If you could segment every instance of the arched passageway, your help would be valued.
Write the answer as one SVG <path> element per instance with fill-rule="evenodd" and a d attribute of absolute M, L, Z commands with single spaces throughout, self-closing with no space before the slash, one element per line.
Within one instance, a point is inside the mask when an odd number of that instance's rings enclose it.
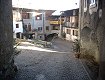
<path fill-rule="evenodd" d="M 54 37 L 58 37 L 58 34 L 57 33 L 53 33 L 48 35 L 45 37 L 46 42 L 47 41 L 51 41 Z"/>

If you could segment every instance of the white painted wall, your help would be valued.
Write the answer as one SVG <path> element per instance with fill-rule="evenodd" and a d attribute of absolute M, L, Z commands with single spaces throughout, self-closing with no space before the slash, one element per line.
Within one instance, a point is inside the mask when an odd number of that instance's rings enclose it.
<path fill-rule="evenodd" d="M 78 32 L 78 29 L 70 28 L 65 28 L 66 36 L 66 40 L 73 41 L 76 39 L 78 39 L 78 36 L 73 35 L 73 30 L 77 30 Z M 69 29 L 71 30 L 71 33 L 69 34 L 67 34 L 66 30 Z"/>
<path fill-rule="evenodd" d="M 17 21 L 13 21 L 13 32 L 16 33 L 20 33 L 18 32 L 23 33 L 23 28 L 22 21 L 16 22 Z M 16 24 L 19 24 L 19 28 L 16 28 Z"/>
<path fill-rule="evenodd" d="M 13 21 L 18 21 L 22 19 L 21 14 L 19 11 L 14 10 L 12 11 L 13 13 Z"/>
<path fill-rule="evenodd" d="M 71 35 L 70 34 L 66 34 L 66 40 L 70 40 L 69 41 L 71 40 Z"/>

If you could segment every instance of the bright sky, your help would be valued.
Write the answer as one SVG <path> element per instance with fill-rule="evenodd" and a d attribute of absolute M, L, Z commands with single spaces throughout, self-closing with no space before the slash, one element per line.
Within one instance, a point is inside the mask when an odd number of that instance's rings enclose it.
<path fill-rule="evenodd" d="M 79 0 L 12 0 L 13 4 L 13 6 L 18 6 L 24 8 L 38 9 L 42 9 L 53 10 L 57 10 L 59 13 L 59 11 L 63 11 L 77 8 L 79 7 Z M 76 4 L 77 2 L 77 6 Z"/>

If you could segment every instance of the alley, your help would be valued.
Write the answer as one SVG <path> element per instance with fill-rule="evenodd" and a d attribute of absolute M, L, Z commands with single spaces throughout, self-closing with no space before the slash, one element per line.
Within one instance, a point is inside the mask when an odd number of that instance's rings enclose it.
<path fill-rule="evenodd" d="M 17 72 L 15 79 L 13 80 L 90 80 L 90 79 L 82 64 L 79 59 L 77 59 L 75 58 L 73 53 L 71 49 L 72 47 L 72 43 L 68 41 L 66 41 L 59 39 L 55 39 L 53 42 L 54 49 L 50 49 L 42 48 L 35 47 L 32 45 L 28 44 L 28 46 L 23 44 L 19 47 L 25 46 L 25 48 L 21 50 L 21 53 L 15 58 L 15 62 L 18 67 L 18 74 Z M 30 45 L 31 48 L 29 48 L 29 45 Z M 37 49 L 34 49 L 35 48 Z"/>

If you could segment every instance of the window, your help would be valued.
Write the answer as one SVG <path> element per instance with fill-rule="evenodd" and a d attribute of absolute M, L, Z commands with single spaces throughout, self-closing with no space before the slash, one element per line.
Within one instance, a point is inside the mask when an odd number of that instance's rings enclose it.
<path fill-rule="evenodd" d="M 78 31 L 76 31 L 75 36 L 78 36 Z"/>
<path fill-rule="evenodd" d="M 68 28 L 66 31 L 67 34 L 70 34 L 71 32 L 70 28 L 69 30 Z"/>
<path fill-rule="evenodd" d="M 49 26 L 46 26 L 46 30 L 49 30 Z"/>
<path fill-rule="evenodd" d="M 27 28 L 27 25 L 24 25 L 25 28 Z"/>
<path fill-rule="evenodd" d="M 78 31 L 77 30 L 73 30 L 73 36 L 78 36 Z"/>
<path fill-rule="evenodd" d="M 75 27 L 75 23 L 71 23 L 71 27 Z"/>
<path fill-rule="evenodd" d="M 75 35 L 75 31 L 73 29 L 73 35 Z"/>
<path fill-rule="evenodd" d="M 52 30 L 59 30 L 59 27 L 58 26 L 54 26 L 53 25 Z"/>
<path fill-rule="evenodd" d="M 36 16 L 36 20 L 42 20 L 42 14 Z"/>
<path fill-rule="evenodd" d="M 73 11 L 73 15 L 76 15 L 76 11 L 74 9 Z"/>
<path fill-rule="evenodd" d="M 19 24 L 16 24 L 16 28 L 19 28 Z"/>
<path fill-rule="evenodd" d="M 42 31 L 42 27 L 38 27 L 38 31 Z"/>
<path fill-rule="evenodd" d="M 84 0 L 84 12 L 88 11 L 87 10 L 87 0 Z"/>
<path fill-rule="evenodd" d="M 90 0 L 90 6 L 95 4 L 95 0 Z"/>
<path fill-rule="evenodd" d="M 30 19 L 30 13 L 22 13 L 22 18 L 25 19 Z"/>
<path fill-rule="evenodd" d="M 42 37 L 43 36 L 40 36 L 40 40 Z"/>
<path fill-rule="evenodd" d="M 66 20 L 68 22 L 70 22 L 70 17 L 67 17 Z"/>

